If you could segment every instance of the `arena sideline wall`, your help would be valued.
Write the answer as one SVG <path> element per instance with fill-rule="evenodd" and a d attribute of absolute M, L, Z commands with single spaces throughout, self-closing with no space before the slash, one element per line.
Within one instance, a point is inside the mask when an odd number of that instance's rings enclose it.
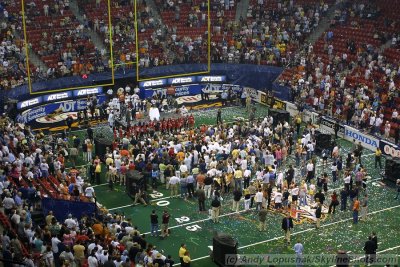
<path fill-rule="evenodd" d="M 211 68 L 210 75 L 226 75 L 229 83 L 249 87 L 263 91 L 272 90 L 274 82 L 284 69 L 279 67 L 259 65 L 241 64 L 211 64 Z M 90 74 L 86 80 L 79 76 L 67 77 L 49 81 L 37 82 L 32 85 L 32 92 L 39 93 L 37 92 L 50 90 L 53 88 L 60 88 L 92 86 L 105 84 L 109 78 L 109 73 L 100 73 L 96 74 Z M 152 78 L 157 79 L 157 77 L 175 75 L 181 73 L 190 73 L 207 66 L 203 64 L 181 64 L 183 65 L 164 66 L 146 69 L 141 71 L 140 76 L 144 78 Z M 15 99 L 19 101 L 32 98 L 28 86 L 24 85 L 10 90 L 0 92 L 0 99 L 4 99 L 8 98 Z M 115 71 L 115 85 L 130 84 L 136 85 L 136 70 L 134 69 L 127 69 L 125 74 L 120 70 Z M 273 90 L 281 95 L 276 96 L 283 100 L 288 99 L 286 93 L 281 94 L 280 90 L 288 90 L 278 86 Z"/>

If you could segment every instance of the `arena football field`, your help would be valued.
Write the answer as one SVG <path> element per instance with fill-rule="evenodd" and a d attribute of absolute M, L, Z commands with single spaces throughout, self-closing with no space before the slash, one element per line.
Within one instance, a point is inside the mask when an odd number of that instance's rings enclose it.
<path fill-rule="evenodd" d="M 156 244 L 158 250 L 163 250 L 166 255 L 171 254 L 179 266 L 178 251 L 181 243 L 186 243 L 192 259 L 192 266 L 215 266 L 209 256 L 214 232 L 222 232 L 232 235 L 238 242 L 239 254 L 294 254 L 293 245 L 298 239 L 304 246 L 306 254 L 315 254 L 322 255 L 335 254 L 338 249 L 344 250 L 356 254 L 364 254 L 363 247 L 370 234 L 375 231 L 378 237 L 378 254 L 400 254 L 400 225 L 398 221 L 400 217 L 400 201 L 394 199 L 395 189 L 381 181 L 381 170 L 374 167 L 374 155 L 372 151 L 364 150 L 362 162 L 367 168 L 369 177 L 368 183 L 369 204 L 367 221 L 360 221 L 358 225 L 353 225 L 351 211 L 340 212 L 339 207 L 334 215 L 323 215 L 320 229 L 316 229 L 307 207 L 300 212 L 299 220 L 296 220 L 292 236 L 292 242 L 290 246 L 286 245 L 281 227 L 281 222 L 284 215 L 271 210 L 267 218 L 267 232 L 258 232 L 258 216 L 254 209 L 247 212 L 243 211 L 243 203 L 240 212 L 236 213 L 231 211 L 232 201 L 232 195 L 223 195 L 222 212 L 220 223 L 214 225 L 208 213 L 199 213 L 196 199 L 185 200 L 175 196 L 171 196 L 169 191 L 165 189 L 165 185 L 161 185 L 151 195 L 150 205 L 146 206 L 141 205 L 133 206 L 133 201 L 125 192 L 125 188 L 118 185 L 110 192 L 103 174 L 102 184 L 95 187 L 98 202 L 108 209 L 110 213 L 122 213 L 132 220 L 133 224 L 138 227 L 141 232 L 146 234 L 148 242 Z M 165 239 L 150 236 L 150 214 L 154 208 L 161 217 L 163 210 L 167 209 L 171 215 L 170 225 L 171 235 Z M 194 111 L 197 124 L 215 124 L 216 109 Z M 239 117 L 247 118 L 246 109 L 237 107 L 223 108 L 223 120 L 232 121 Z M 347 154 L 353 144 L 340 138 L 338 141 L 342 148 L 342 155 Z M 329 184 L 329 194 L 336 190 L 338 194 L 343 185 L 341 181 L 335 185 Z M 258 106 L 257 115 L 262 116 L 268 113 L 266 106 Z M 317 164 L 317 173 L 324 172 L 322 165 Z M 76 130 L 75 134 L 82 135 L 83 130 Z M 324 266 L 321 264 L 308 264 L 305 266 Z M 294 158 L 289 158 L 287 163 L 294 163 Z M 210 206 L 210 201 L 206 201 L 206 208 Z"/>

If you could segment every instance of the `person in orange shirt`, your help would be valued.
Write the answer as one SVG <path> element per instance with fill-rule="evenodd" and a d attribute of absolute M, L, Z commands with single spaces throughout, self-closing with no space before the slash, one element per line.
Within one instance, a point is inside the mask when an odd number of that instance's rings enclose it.
<path fill-rule="evenodd" d="M 94 234 L 97 238 L 104 235 L 104 228 L 102 224 L 101 223 L 97 221 L 98 222 L 95 222 L 92 226 L 92 231 L 93 229 Z"/>
<path fill-rule="evenodd" d="M 125 158 L 123 157 L 128 158 L 129 156 L 129 151 L 125 149 L 124 149 L 120 151 L 120 152 L 121 157 Z"/>
<path fill-rule="evenodd" d="M 182 162 L 183 161 L 185 157 L 185 153 L 183 151 L 179 151 L 176 156 L 178 161 L 178 162 Z"/>
<path fill-rule="evenodd" d="M 360 207 L 360 202 L 357 197 L 354 202 L 353 207 L 353 224 L 357 224 L 358 222 L 358 218 Z"/>

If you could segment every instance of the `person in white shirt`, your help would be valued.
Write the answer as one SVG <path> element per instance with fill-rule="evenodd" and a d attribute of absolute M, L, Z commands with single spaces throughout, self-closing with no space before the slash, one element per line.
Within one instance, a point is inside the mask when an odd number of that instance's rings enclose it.
<path fill-rule="evenodd" d="M 93 187 L 89 184 L 89 185 L 85 190 L 85 196 L 91 200 L 95 197 L 95 192 Z"/>
<path fill-rule="evenodd" d="M 57 236 L 53 236 L 55 237 L 52 237 L 51 242 L 52 252 L 56 254 L 57 254 L 59 250 L 58 248 L 58 244 L 61 243 L 61 239 L 60 241 Z"/>
<path fill-rule="evenodd" d="M 178 195 L 178 184 L 180 183 L 180 179 L 176 176 L 175 175 L 170 178 L 169 183 L 171 191 L 171 196 L 175 196 Z"/>
<path fill-rule="evenodd" d="M 349 172 L 345 177 L 344 180 L 345 187 L 348 193 L 350 191 L 351 175 Z"/>
<path fill-rule="evenodd" d="M 261 189 L 259 189 L 259 191 L 255 194 L 256 210 L 261 210 L 262 205 L 263 201 L 263 194 Z"/>
<path fill-rule="evenodd" d="M 383 122 L 383 118 L 382 120 L 381 116 L 380 116 L 376 118 L 373 130 L 373 134 L 380 134 L 380 128 Z"/>
<path fill-rule="evenodd" d="M 292 202 L 296 207 L 297 205 L 298 198 L 299 192 L 299 188 L 297 184 L 291 191 L 292 201 Z"/>
<path fill-rule="evenodd" d="M 99 265 L 98 259 L 96 258 L 95 254 L 97 251 L 97 247 L 93 249 L 89 257 L 88 258 L 88 267 L 98 267 Z"/>
<path fill-rule="evenodd" d="M 280 210 L 282 209 L 282 196 L 283 196 L 281 192 L 280 191 L 279 189 L 277 192 L 276 191 L 274 197 L 275 209 Z"/>
<path fill-rule="evenodd" d="M 392 119 L 396 119 L 398 117 L 398 113 L 397 109 L 394 109 L 392 113 Z"/>
<path fill-rule="evenodd" d="M 188 168 L 185 164 L 181 164 L 180 169 L 181 174 L 185 175 L 186 174 L 188 173 Z"/>
<path fill-rule="evenodd" d="M 67 228 L 72 229 L 77 226 L 77 222 L 72 218 L 72 214 L 69 214 L 67 219 L 66 219 L 64 223 L 66 224 Z"/>
<path fill-rule="evenodd" d="M 384 137 L 387 139 L 389 139 L 390 135 L 391 125 L 389 122 L 390 121 L 386 121 L 384 128 Z"/>
<path fill-rule="evenodd" d="M 306 182 L 309 183 L 310 183 L 311 179 L 315 178 L 314 177 L 314 163 L 313 165 L 312 160 L 310 160 L 308 164 L 306 166 L 307 171 L 307 175 Z"/>

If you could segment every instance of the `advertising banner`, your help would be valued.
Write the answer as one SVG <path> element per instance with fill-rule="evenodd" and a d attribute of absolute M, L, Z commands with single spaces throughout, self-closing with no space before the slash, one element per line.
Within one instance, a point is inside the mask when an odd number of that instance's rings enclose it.
<path fill-rule="evenodd" d="M 173 78 L 169 78 L 168 80 L 168 84 L 172 85 L 183 84 L 195 83 L 196 81 L 196 77 L 194 76 L 189 76 L 187 77 Z"/>
<path fill-rule="evenodd" d="M 260 102 L 260 103 L 268 106 L 268 107 L 277 109 L 286 110 L 286 103 L 272 96 L 272 97 L 267 94 L 267 93 L 260 91 L 258 91 Z"/>
<path fill-rule="evenodd" d="M 43 101 L 46 102 L 52 102 L 58 100 L 67 99 L 72 97 L 72 91 L 65 91 L 67 92 L 56 93 L 43 96 Z"/>
<path fill-rule="evenodd" d="M 307 123 L 311 121 L 311 123 L 315 124 L 318 120 L 319 115 L 318 113 L 307 110 L 304 110 L 303 115 L 303 122 Z"/>
<path fill-rule="evenodd" d="M 96 87 L 94 88 L 90 88 L 75 90 L 73 92 L 74 97 L 80 97 L 90 95 L 96 94 L 94 95 L 102 94 L 103 92 L 103 87 Z"/>
<path fill-rule="evenodd" d="M 23 101 L 17 103 L 17 109 L 23 109 L 40 104 L 44 101 L 43 100 L 41 96 L 27 100 Z"/>
<path fill-rule="evenodd" d="M 208 82 L 226 82 L 226 76 L 197 76 L 197 82 L 201 83 Z"/>
<path fill-rule="evenodd" d="M 344 139 L 345 139 L 354 143 L 357 143 L 361 142 L 361 145 L 365 148 L 375 151 L 378 146 L 379 148 L 379 139 L 368 134 L 363 133 L 356 129 L 349 126 L 345 126 L 345 132 Z"/>
<path fill-rule="evenodd" d="M 379 143 L 380 150 L 381 150 L 383 155 L 390 156 L 394 158 L 400 158 L 400 147 L 394 144 L 382 139 Z"/>
<path fill-rule="evenodd" d="M 335 129 L 336 121 L 330 118 L 324 117 L 323 116 L 320 120 L 320 128 L 319 128 L 322 133 L 325 133 L 334 135 L 335 133 Z M 345 128 L 343 125 L 339 124 L 338 129 L 338 136 L 343 138 L 345 134 Z"/>
<path fill-rule="evenodd" d="M 296 105 L 290 102 L 284 101 L 286 105 L 286 111 L 288 111 L 291 117 L 294 117 L 298 115 L 299 113 L 299 111 Z"/>
<path fill-rule="evenodd" d="M 183 85 L 175 86 L 175 97 L 189 96 L 193 96 L 201 94 L 202 92 L 206 92 L 210 94 L 217 94 L 223 91 L 231 89 L 235 92 L 239 91 L 240 93 L 243 89 L 243 87 L 238 85 L 224 84 L 192 84 L 188 85 Z M 166 94 L 167 88 L 155 88 L 151 89 L 144 89 L 144 97 L 149 98 L 156 94 L 161 92 L 161 95 L 165 96 Z"/>
<path fill-rule="evenodd" d="M 253 88 L 248 87 L 244 87 L 244 89 L 250 96 L 253 102 L 254 101 L 258 103 L 260 103 L 260 96 L 257 90 Z"/>
<path fill-rule="evenodd" d="M 144 88 L 161 87 L 169 84 L 167 79 L 159 79 L 157 80 L 153 80 L 140 82 L 139 85 L 140 88 Z"/>
<path fill-rule="evenodd" d="M 87 108 L 87 99 L 80 99 L 78 100 L 74 100 L 52 103 L 51 103 L 23 111 L 22 113 L 17 116 L 17 121 L 21 123 L 27 123 L 32 121 L 46 116 L 53 113 L 57 113 L 60 114 L 70 112 L 76 112 Z M 98 101 L 98 104 L 102 104 L 106 99 L 105 95 L 101 95 L 97 97 Z"/>
<path fill-rule="evenodd" d="M 212 75 L 214 76 L 194 76 L 180 77 L 164 79 L 161 79 L 145 81 L 139 83 L 139 87 L 144 89 L 149 88 L 158 88 L 170 85 L 195 84 L 193 83 L 219 83 L 226 82 L 226 76 L 218 76 Z"/>

